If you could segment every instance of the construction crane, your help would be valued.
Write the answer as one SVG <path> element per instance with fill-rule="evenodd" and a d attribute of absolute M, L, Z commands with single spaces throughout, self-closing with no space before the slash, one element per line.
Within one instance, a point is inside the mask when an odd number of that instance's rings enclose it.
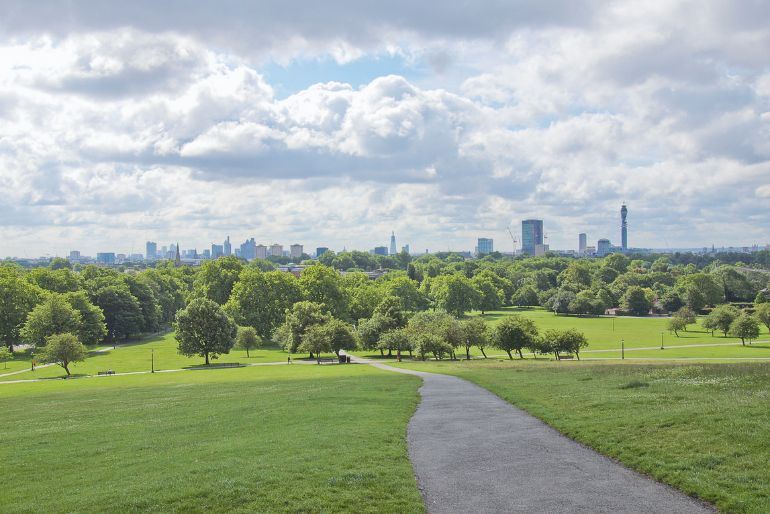
<path fill-rule="evenodd" d="M 511 230 L 510 224 L 507 228 L 508 233 L 511 237 L 513 245 L 513 253 L 515 256 L 517 249 L 517 245 L 518 241 Z"/>

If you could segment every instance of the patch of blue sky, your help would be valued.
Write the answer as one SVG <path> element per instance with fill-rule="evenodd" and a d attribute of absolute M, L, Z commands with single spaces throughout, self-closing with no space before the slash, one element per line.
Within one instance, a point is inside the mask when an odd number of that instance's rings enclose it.
<path fill-rule="evenodd" d="M 275 62 L 270 62 L 260 69 L 266 80 L 273 88 L 277 98 L 282 99 L 303 90 L 316 83 L 337 82 L 346 83 L 356 88 L 369 83 L 376 78 L 387 75 L 400 75 L 410 81 L 418 81 L 427 74 L 428 70 L 419 63 L 407 61 L 403 56 L 395 54 L 368 55 L 346 63 L 339 63 L 329 56 L 317 58 L 295 59 L 285 65 Z"/>

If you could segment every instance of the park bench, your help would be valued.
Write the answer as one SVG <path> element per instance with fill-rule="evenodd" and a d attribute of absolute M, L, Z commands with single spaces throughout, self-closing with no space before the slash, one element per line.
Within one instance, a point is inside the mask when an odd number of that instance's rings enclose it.
<path fill-rule="evenodd" d="M 112 370 L 108 370 L 106 371 L 100 371 L 98 372 L 98 376 L 114 375 L 116 373 Z"/>
<path fill-rule="evenodd" d="M 316 362 L 325 363 L 333 363 L 337 362 L 337 359 L 335 358 L 321 358 L 316 360 L 318 361 Z"/>
<path fill-rule="evenodd" d="M 226 368 L 241 367 L 241 363 L 218 363 L 216 364 L 211 365 L 208 367 L 215 368 Z"/>
<path fill-rule="evenodd" d="M 560 355 L 559 358 L 559 360 L 573 360 L 575 356 L 571 355 Z"/>

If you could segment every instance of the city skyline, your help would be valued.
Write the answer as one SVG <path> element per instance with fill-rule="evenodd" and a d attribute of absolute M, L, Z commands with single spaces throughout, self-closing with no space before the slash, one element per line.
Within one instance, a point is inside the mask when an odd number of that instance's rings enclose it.
<path fill-rule="evenodd" d="M 108 248 L 141 253 L 146 241 L 189 241 L 199 247 L 220 241 L 224 233 L 239 241 L 253 237 L 334 248 L 390 246 L 381 236 L 395 229 L 414 250 L 471 250 L 480 235 L 505 242 L 507 226 L 529 218 L 546 220 L 550 248 L 575 248 L 576 233 L 598 234 L 621 246 L 616 207 L 626 200 L 633 213 L 628 246 L 646 248 L 765 245 L 770 239 L 770 110 L 770 13 L 758 3 L 735 9 L 730 2 L 715 0 L 698 9 L 679 1 L 645 5 L 623 0 L 608 6 L 591 2 L 479 3 L 471 13 L 450 1 L 439 16 L 401 0 L 385 9 L 366 4 L 330 4 L 311 25 L 260 4 L 235 0 L 227 10 L 203 5 L 183 11 L 160 8 L 145 0 L 94 11 L 90 4 L 42 0 L 34 10 L 18 0 L 8 0 L 0 21 L 0 212 L 0 256 L 66 255 L 72 248 L 93 254 Z"/>

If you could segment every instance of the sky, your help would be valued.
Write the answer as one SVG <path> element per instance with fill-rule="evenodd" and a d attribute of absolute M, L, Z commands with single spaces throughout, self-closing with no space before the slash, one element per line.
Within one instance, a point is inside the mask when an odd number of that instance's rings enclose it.
<path fill-rule="evenodd" d="M 627 203 L 631 247 L 689 247 L 767 244 L 770 235 L 770 4 L 757 0 L 646 1 L 539 0 L 416 2 L 409 0 L 378 2 L 132 0 L 128 2 L 40 0 L 33 3 L 5 0 L 0 5 L 0 256 L 66 255 L 72 249 L 93 256 L 96 252 L 143 253 L 146 240 L 201 250 L 230 236 L 235 246 L 251 236 L 259 242 L 367 250 L 388 243 L 391 231 L 414 252 L 473 249 L 477 237 L 493 237 L 496 250 L 511 251 L 523 218 L 542 218 L 551 248 L 576 249 L 579 232 L 587 232 L 590 245 L 603 236 L 620 244 L 620 204 Z"/>

